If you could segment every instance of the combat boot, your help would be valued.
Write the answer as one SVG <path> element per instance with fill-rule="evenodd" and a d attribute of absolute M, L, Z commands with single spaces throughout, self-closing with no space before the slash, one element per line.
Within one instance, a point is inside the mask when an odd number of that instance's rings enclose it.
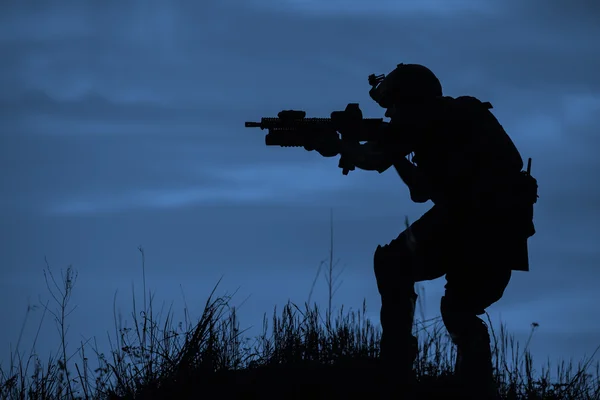
<path fill-rule="evenodd" d="M 492 400 L 498 399 L 498 390 L 494 376 L 490 346 L 489 335 L 486 334 L 485 337 L 474 338 L 457 345 L 457 356 L 455 370 L 455 374 L 462 392 L 465 399 Z"/>
<path fill-rule="evenodd" d="M 381 391 L 385 394 L 383 398 L 398 398 L 411 399 L 415 396 L 417 381 L 414 369 L 414 365 L 418 352 L 418 346 L 417 339 L 413 336 L 404 339 L 394 338 L 384 334 L 381 340 L 380 374 L 381 382 Z"/>

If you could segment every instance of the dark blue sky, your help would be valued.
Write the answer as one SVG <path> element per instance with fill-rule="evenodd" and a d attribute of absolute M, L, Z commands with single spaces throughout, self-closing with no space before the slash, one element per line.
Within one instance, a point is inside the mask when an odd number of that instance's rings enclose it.
<path fill-rule="evenodd" d="M 139 244 L 146 249 L 148 286 L 156 292 L 156 301 L 182 309 L 182 288 L 193 315 L 197 315 L 214 283 L 224 274 L 220 293 L 239 289 L 233 304 L 242 303 L 242 326 L 260 325 L 262 314 L 289 300 L 305 302 L 320 261 L 328 256 L 329 208 L 334 210 L 336 254 L 346 268 L 335 303 L 357 308 L 366 297 L 369 316 L 377 322 L 379 302 L 371 262 L 375 247 L 394 238 L 403 228 L 404 215 L 414 220 L 431 206 L 411 204 L 407 190 L 393 170 L 383 173 L 358 171 L 342 177 L 336 161 L 297 149 L 266 148 L 263 131 L 244 129 L 243 122 L 274 115 L 282 109 L 302 109 L 315 116 L 325 116 L 351 102 L 359 102 L 366 116 L 381 117 L 384 113 L 368 97 L 367 75 L 388 72 L 399 62 L 427 64 L 440 78 L 447 96 L 472 95 L 495 105 L 493 110 L 526 158 L 533 157 L 533 173 L 540 183 L 540 200 L 536 207 L 537 235 L 530 240 L 531 273 L 516 272 L 504 298 L 488 310 L 494 322 L 501 318 L 524 343 L 532 321 L 541 324 L 531 345 L 538 363 L 589 354 L 600 344 L 599 278 L 600 148 L 600 57 L 598 50 L 600 4 L 590 1 L 531 1 L 459 2 L 410 1 L 319 2 L 314 1 L 207 0 L 192 2 L 104 2 L 3 3 L 0 15 L 1 82 L 0 185 L 0 303 L 1 360 L 6 359 L 8 342 L 15 343 L 28 303 L 48 298 L 42 273 L 45 255 L 55 271 L 72 264 L 80 273 L 72 302 L 78 306 L 71 319 L 71 343 L 96 334 L 101 344 L 112 326 L 112 301 L 116 290 L 118 307 L 130 311 L 131 284 L 141 287 Z M 427 316 L 438 315 L 444 280 L 425 283 Z M 40 353 L 58 347 L 52 324 L 47 320 Z M 322 303 L 326 299 L 324 282 L 320 279 L 314 299 Z M 35 323 L 29 322 L 26 339 L 35 334 Z"/>

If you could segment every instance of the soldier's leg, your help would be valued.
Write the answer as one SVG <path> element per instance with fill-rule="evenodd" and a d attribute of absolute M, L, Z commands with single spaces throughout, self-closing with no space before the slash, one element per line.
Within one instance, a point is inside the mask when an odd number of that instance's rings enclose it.
<path fill-rule="evenodd" d="M 414 289 L 415 280 L 411 272 L 412 264 L 409 251 L 406 246 L 401 246 L 396 242 L 392 248 L 390 245 L 378 246 L 374 256 L 374 267 L 378 288 L 381 298 L 380 320 L 382 331 L 380 346 L 382 360 L 391 365 L 395 364 L 402 369 L 410 370 L 417 354 L 417 340 L 412 334 L 417 295 Z"/>
<path fill-rule="evenodd" d="M 445 294 L 441 300 L 441 313 L 443 321 L 450 335 L 453 342 L 457 347 L 457 357 L 455 369 L 455 375 L 473 397 L 482 399 L 489 398 L 495 398 L 495 390 L 489 332 L 486 324 L 477 316 L 484 314 L 486 308 L 500 299 L 511 278 L 511 268 L 496 268 L 486 269 L 487 265 L 482 262 L 479 270 L 451 270 L 446 275 L 447 282 Z"/>
<path fill-rule="evenodd" d="M 382 326 L 381 349 L 381 357 L 383 362 L 393 366 L 397 370 L 411 370 L 417 354 L 417 340 L 412 334 L 417 295 L 414 289 L 415 282 L 434 279 L 443 276 L 445 272 L 443 263 L 436 256 L 444 252 L 431 246 L 438 242 L 438 238 L 444 236 L 442 217 L 435 206 L 387 245 L 377 247 L 374 256 L 374 270 L 381 299 L 380 321 Z"/>

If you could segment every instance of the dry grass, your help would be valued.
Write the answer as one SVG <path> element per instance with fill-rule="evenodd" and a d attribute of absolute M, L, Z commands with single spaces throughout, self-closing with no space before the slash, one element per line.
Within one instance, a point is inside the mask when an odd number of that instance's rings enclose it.
<path fill-rule="evenodd" d="M 215 289 L 208 297 L 202 315 L 193 322 L 186 311 L 183 322 L 175 323 L 171 309 L 165 317 L 155 314 L 152 296 L 144 297 L 143 310 L 139 310 L 134 297 L 131 328 L 124 327 L 115 317 L 115 329 L 110 354 L 101 354 L 91 340 L 80 344 L 72 354 L 65 340 L 70 297 L 75 285 L 76 273 L 69 267 L 58 283 L 48 267 L 45 277 L 56 307 L 52 309 L 44 303 L 44 317 L 48 313 L 53 316 L 61 335 L 60 351 L 45 363 L 34 353 L 35 342 L 28 358 L 16 350 L 6 369 L 0 368 L 0 399 L 146 399 L 213 398 L 212 392 L 218 389 L 221 398 L 339 398 L 358 395 L 372 397 L 379 389 L 375 367 L 378 358 L 380 331 L 365 317 L 366 305 L 359 311 L 346 311 L 342 308 L 334 317 L 328 309 L 323 315 L 316 305 L 305 304 L 302 308 L 290 302 L 278 313 L 275 309 L 271 318 L 264 317 L 262 334 L 252 339 L 244 337 L 237 321 L 235 308 L 230 307 L 231 296 L 215 297 Z M 534 376 L 532 357 L 526 346 L 522 350 L 503 325 L 498 332 L 492 331 L 496 376 L 503 399 L 600 399 L 600 377 L 598 363 L 591 373 L 590 361 L 580 363 L 577 367 L 561 364 L 557 369 L 558 381 L 550 382 L 550 364 L 538 376 Z M 420 353 L 415 366 L 423 398 L 446 398 L 453 391 L 452 374 L 455 352 L 439 318 L 427 321 L 422 318 L 416 324 L 415 329 L 420 339 Z M 88 354 L 94 354 L 100 367 L 92 371 L 88 362 Z M 538 325 L 532 323 L 532 334 Z"/>

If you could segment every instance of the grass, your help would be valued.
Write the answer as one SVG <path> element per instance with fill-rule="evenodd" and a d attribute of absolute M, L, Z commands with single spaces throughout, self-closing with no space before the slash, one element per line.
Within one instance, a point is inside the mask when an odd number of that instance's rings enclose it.
<path fill-rule="evenodd" d="M 57 281 L 48 266 L 44 276 L 55 307 L 43 304 L 44 314 L 28 356 L 15 349 L 6 369 L 0 367 L 0 399 L 158 399 L 213 398 L 212 391 L 219 392 L 219 398 L 270 399 L 307 398 L 346 398 L 353 395 L 373 399 L 379 389 L 376 367 L 379 351 L 380 330 L 366 318 L 366 304 L 358 311 L 340 309 L 336 315 L 331 311 L 331 300 L 324 314 L 317 306 L 306 303 L 301 307 L 290 302 L 270 317 L 264 316 L 262 334 L 248 339 L 239 326 L 235 307 L 230 306 L 232 296 L 214 296 L 219 282 L 208 297 L 201 316 L 192 321 L 185 307 L 184 321 L 175 323 L 171 309 L 166 316 L 155 313 L 152 293 L 146 296 L 144 275 L 144 305 L 140 311 L 133 296 L 132 327 L 127 327 L 115 317 L 114 336 L 110 338 L 110 354 L 102 354 L 93 340 L 83 341 L 72 354 L 66 341 L 68 317 L 73 310 L 69 303 L 78 276 L 70 266 Z M 562 363 L 555 369 L 559 380 L 550 382 L 551 363 L 539 373 L 535 373 L 527 343 L 522 350 L 503 324 L 497 332 L 491 328 L 496 379 L 503 399 L 600 399 L 600 366 L 591 367 L 592 357 L 576 366 Z M 419 338 L 420 351 L 415 366 L 423 399 L 448 398 L 454 390 L 452 372 L 456 353 L 439 318 L 428 320 L 416 320 L 415 331 Z M 61 337 L 60 350 L 44 363 L 34 351 L 45 315 L 53 316 Z M 330 301 L 333 295 L 332 255 L 330 255 L 328 277 Z M 94 354 L 100 367 L 93 369 L 89 364 L 88 354 Z M 533 323 L 530 340 L 537 326 Z"/>

